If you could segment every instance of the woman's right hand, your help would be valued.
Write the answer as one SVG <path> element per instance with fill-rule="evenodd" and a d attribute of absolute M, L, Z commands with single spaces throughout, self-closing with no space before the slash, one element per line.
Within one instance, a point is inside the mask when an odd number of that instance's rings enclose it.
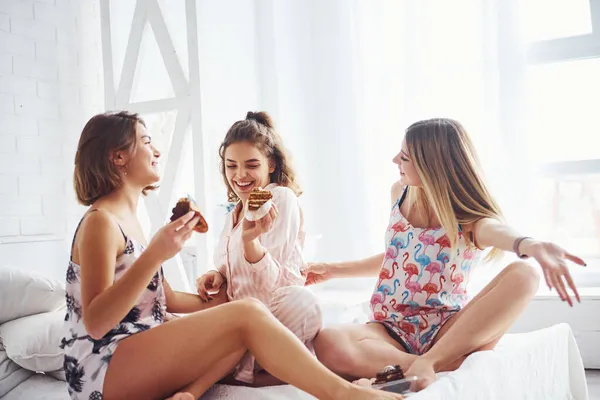
<path fill-rule="evenodd" d="M 301 274 L 306 278 L 305 286 L 322 283 L 333 278 L 331 264 L 327 263 L 308 263 L 306 267 L 301 270 Z"/>
<path fill-rule="evenodd" d="M 212 300 L 211 294 L 218 293 L 222 286 L 225 282 L 225 279 L 221 273 L 215 270 L 211 270 L 196 279 L 196 286 L 197 292 L 200 298 L 205 302 Z"/>
<path fill-rule="evenodd" d="M 159 229 L 153 237 L 145 251 L 150 253 L 161 263 L 173 257 L 180 252 L 187 240 L 192 236 L 193 230 L 201 217 L 195 216 L 195 212 L 192 211 Z"/>

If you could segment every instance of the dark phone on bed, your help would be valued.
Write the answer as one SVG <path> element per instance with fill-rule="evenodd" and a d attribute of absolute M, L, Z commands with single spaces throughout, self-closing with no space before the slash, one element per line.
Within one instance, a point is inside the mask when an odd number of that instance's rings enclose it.
<path fill-rule="evenodd" d="M 385 391 L 402 394 L 409 392 L 412 383 L 418 380 L 418 377 L 414 376 L 416 377 L 411 377 L 399 380 L 396 380 L 384 383 L 371 385 L 373 388 Z"/>

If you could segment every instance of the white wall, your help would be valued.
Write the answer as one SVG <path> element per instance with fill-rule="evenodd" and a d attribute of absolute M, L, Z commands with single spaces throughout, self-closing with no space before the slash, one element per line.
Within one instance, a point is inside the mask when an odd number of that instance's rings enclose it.
<path fill-rule="evenodd" d="M 38 270 L 54 276 L 62 272 L 68 245 L 82 208 L 76 204 L 71 182 L 73 160 L 78 137 L 86 120 L 101 109 L 103 99 L 102 84 L 99 9 L 96 1 L 55 0 L 37 1 L 1 0 L 0 8 L 0 262 Z"/>

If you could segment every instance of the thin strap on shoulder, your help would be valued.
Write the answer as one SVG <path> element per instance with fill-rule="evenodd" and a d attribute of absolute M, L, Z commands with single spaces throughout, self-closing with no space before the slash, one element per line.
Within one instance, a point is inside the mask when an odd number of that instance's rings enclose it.
<path fill-rule="evenodd" d="M 398 202 L 398 207 L 401 207 L 406 197 L 408 190 L 409 186 L 406 186 Z"/>
<path fill-rule="evenodd" d="M 79 222 L 74 233 L 71 246 L 70 257 L 70 261 L 72 261 L 73 250 L 77 234 L 85 218 L 91 213 L 96 211 L 100 211 L 100 209 L 94 208 L 89 210 L 83 215 L 83 216 Z M 123 230 L 120 224 L 115 220 L 116 223 L 124 238 L 125 242 L 126 246 L 127 245 L 128 239 Z"/>
<path fill-rule="evenodd" d="M 119 223 L 115 221 L 121 232 L 126 243 L 127 244 L 128 239 L 121 226 Z"/>
<path fill-rule="evenodd" d="M 70 261 L 72 261 L 73 250 L 77 234 L 85 218 L 91 213 L 95 211 L 97 211 L 100 209 L 90 209 L 83 215 L 78 224 L 74 233 L 71 245 L 70 254 Z"/>

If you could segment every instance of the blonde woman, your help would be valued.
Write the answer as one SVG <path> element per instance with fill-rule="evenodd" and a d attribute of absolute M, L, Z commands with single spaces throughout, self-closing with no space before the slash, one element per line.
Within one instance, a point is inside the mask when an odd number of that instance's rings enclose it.
<path fill-rule="evenodd" d="M 317 337 L 315 345 L 317 355 L 322 362 L 336 373 L 348 377 L 373 376 L 386 365 L 399 364 L 407 376 L 418 375 L 417 391 L 427 386 L 435 379 L 435 372 L 456 369 L 466 356 L 476 351 L 492 348 L 526 306 L 538 288 L 539 278 L 537 272 L 526 263 L 518 261 L 507 266 L 479 293 L 469 302 L 466 287 L 470 273 L 478 263 L 483 249 L 493 247 L 489 257 L 497 257 L 502 250 L 516 252 L 521 258 L 532 257 L 541 265 L 547 285 L 556 289 L 562 300 L 573 306 L 565 285 L 570 286 L 579 302 L 579 297 L 567 267 L 567 260 L 583 266 L 585 262 L 555 244 L 522 236 L 503 223 L 502 213 L 486 187 L 473 146 L 464 128 L 456 121 L 448 119 L 434 119 L 417 122 L 408 128 L 400 152 L 393 160 L 400 172 L 400 181 L 392 186 L 392 208 L 385 238 L 387 246 L 385 252 L 363 260 L 351 262 L 310 264 L 305 272 L 309 285 L 333 278 L 379 276 L 371 301 L 371 322 L 365 325 L 342 326 L 325 329 Z"/>

